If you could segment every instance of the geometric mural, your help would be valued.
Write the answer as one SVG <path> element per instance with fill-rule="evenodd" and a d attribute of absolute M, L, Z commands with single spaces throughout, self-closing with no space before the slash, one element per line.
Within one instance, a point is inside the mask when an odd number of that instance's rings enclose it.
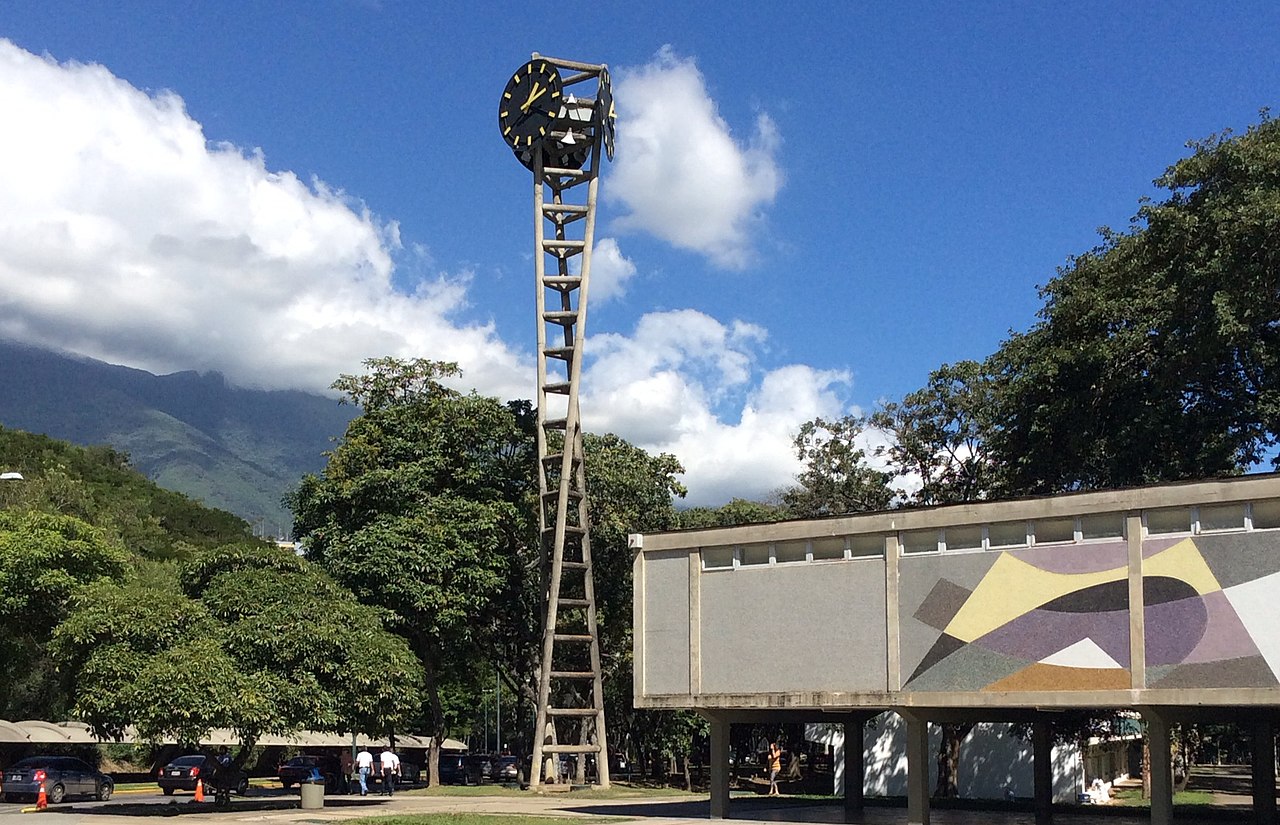
<path fill-rule="evenodd" d="M 1280 599 L 1280 557 L 1271 532 L 1265 549 L 1257 546 L 1256 535 L 1206 536 L 1185 539 L 1144 559 L 1144 586 L 1149 572 L 1157 577 L 1177 576 L 1190 587 L 1178 596 L 1168 591 L 1166 599 L 1147 603 L 1145 610 L 1147 688 L 1232 687 L 1276 687 L 1280 670 L 1280 653 L 1274 645 Z"/>
<path fill-rule="evenodd" d="M 913 631 L 928 628 L 928 644 L 903 687 L 914 691 L 966 691 L 1110 690 L 1131 688 L 1127 543 L 1106 542 L 1024 548 L 983 554 L 994 558 L 969 586 L 948 578 L 946 562 L 928 568 L 937 580 L 912 582 L 929 590 L 912 615 Z M 1153 539 L 1143 543 L 1143 582 L 1147 688 L 1276 687 L 1280 682 L 1280 536 L 1275 532 Z"/>

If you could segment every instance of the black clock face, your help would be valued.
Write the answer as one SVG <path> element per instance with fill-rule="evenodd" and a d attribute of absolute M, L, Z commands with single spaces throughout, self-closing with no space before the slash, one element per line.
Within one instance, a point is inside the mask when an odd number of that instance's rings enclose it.
<path fill-rule="evenodd" d="M 516 71 L 507 84 L 499 104 L 499 126 L 505 140 L 516 150 L 526 150 L 543 141 L 550 133 L 552 124 L 562 107 L 562 82 L 557 68 L 545 60 L 535 58 Z"/>
<path fill-rule="evenodd" d="M 611 87 L 610 79 L 607 69 L 601 71 L 599 82 L 599 91 L 597 97 L 597 110 L 596 119 L 603 131 L 603 143 L 606 155 L 609 160 L 613 160 L 614 150 L 614 138 L 616 119 L 616 112 Z"/>

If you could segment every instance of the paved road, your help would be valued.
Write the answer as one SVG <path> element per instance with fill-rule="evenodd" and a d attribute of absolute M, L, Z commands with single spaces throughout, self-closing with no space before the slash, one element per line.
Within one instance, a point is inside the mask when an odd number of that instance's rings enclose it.
<path fill-rule="evenodd" d="M 1252 783 L 1251 770 L 1248 765 L 1223 765 L 1219 766 L 1194 766 L 1187 786 L 1188 790 L 1198 790 L 1212 793 L 1214 806 L 1235 807 L 1252 805 Z"/>
<path fill-rule="evenodd" d="M 106 803 L 78 802 L 56 806 L 42 816 L 47 825 L 146 825 L 147 817 L 166 816 L 180 817 L 190 825 L 232 825 L 236 823 L 270 823 L 307 825 L 373 815 L 470 812 L 474 813 L 523 814 L 591 818 L 606 816 L 638 820 L 645 825 L 705 825 L 710 808 L 706 796 L 603 800 L 576 799 L 570 794 L 471 797 L 398 794 L 394 797 L 327 797 L 322 810 L 300 810 L 296 794 L 270 790 L 243 799 L 234 799 L 229 809 L 221 812 L 208 803 L 197 805 L 187 797 L 173 798 L 120 796 Z M 849 821 L 863 825 L 900 825 L 907 820 L 903 808 L 868 807 L 862 816 L 846 821 L 841 805 L 785 798 L 770 800 L 748 795 L 731 801 L 732 821 L 833 824 Z M 934 825 L 1033 825 L 1031 813 L 933 810 L 931 819 Z M 1119 811 L 1111 809 L 1055 816 L 1058 825 L 1142 825 L 1148 821 L 1145 816 L 1117 815 Z M 0 805 L 0 825 L 32 825 L 32 814 L 20 814 L 20 806 Z M 1177 823 L 1223 822 L 1221 816 L 1208 819 L 1178 817 Z M 1234 821 L 1246 821 L 1240 809 Z"/>

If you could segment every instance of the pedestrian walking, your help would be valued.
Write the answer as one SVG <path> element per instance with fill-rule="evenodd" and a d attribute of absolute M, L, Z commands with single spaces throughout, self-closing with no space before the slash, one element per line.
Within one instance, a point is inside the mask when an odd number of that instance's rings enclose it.
<path fill-rule="evenodd" d="M 359 778 L 360 790 L 361 796 L 366 796 L 368 792 L 368 778 L 372 771 L 373 761 L 373 757 L 367 748 L 362 748 L 356 756 L 356 765 Z"/>
<path fill-rule="evenodd" d="M 382 795 L 393 796 L 400 769 L 400 760 L 389 744 L 380 755 L 380 763 L 382 775 L 383 786 Z"/>

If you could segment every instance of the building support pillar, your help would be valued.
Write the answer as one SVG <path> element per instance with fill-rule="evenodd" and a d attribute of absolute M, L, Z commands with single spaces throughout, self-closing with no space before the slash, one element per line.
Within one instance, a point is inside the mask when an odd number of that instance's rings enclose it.
<path fill-rule="evenodd" d="M 1033 723 L 1033 770 L 1035 821 L 1037 825 L 1050 825 L 1052 821 L 1053 785 L 1052 740 L 1050 725 L 1046 720 L 1038 720 Z"/>
<path fill-rule="evenodd" d="M 929 799 L 929 760 L 930 756 L 928 726 L 928 719 L 913 713 L 901 713 L 906 725 L 907 777 L 907 825 L 929 825 L 930 820 Z"/>
<path fill-rule="evenodd" d="M 862 813 L 864 805 L 865 761 L 864 738 L 863 734 L 867 718 L 865 714 L 846 714 L 843 720 L 843 740 L 836 766 L 837 773 L 835 793 L 843 795 L 845 813 L 850 816 Z"/>
<path fill-rule="evenodd" d="M 1269 718 L 1255 721 L 1251 727 L 1252 749 L 1252 773 L 1253 821 L 1261 825 L 1276 825 L 1277 821 L 1275 760 L 1276 756 L 1275 737 L 1276 731 L 1274 722 Z"/>
<path fill-rule="evenodd" d="M 1146 726 L 1147 747 L 1149 751 L 1150 773 L 1150 808 L 1152 825 L 1173 825 L 1173 778 L 1171 752 L 1170 722 L 1167 718 L 1149 708 L 1143 708 L 1142 713 Z"/>
<path fill-rule="evenodd" d="M 728 817 L 730 788 L 729 755 L 730 747 L 730 723 L 727 717 L 716 715 L 707 715 L 710 726 L 710 819 L 724 819 Z"/>

